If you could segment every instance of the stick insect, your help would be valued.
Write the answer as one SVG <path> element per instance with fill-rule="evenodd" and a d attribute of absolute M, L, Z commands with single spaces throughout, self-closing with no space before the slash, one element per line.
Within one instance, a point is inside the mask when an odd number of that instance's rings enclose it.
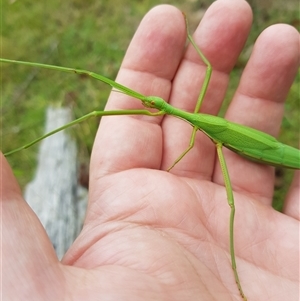
<path fill-rule="evenodd" d="M 194 146 L 196 132 L 200 130 L 209 137 L 216 147 L 218 157 L 221 167 L 225 185 L 228 203 L 230 207 L 229 230 L 230 228 L 229 239 L 232 269 L 238 289 L 243 299 L 247 300 L 246 296 L 243 290 L 237 269 L 234 244 L 234 223 L 235 209 L 234 198 L 230 179 L 223 152 L 223 146 L 247 158 L 261 163 L 275 166 L 279 165 L 287 168 L 300 169 L 300 150 L 281 143 L 272 136 L 260 131 L 228 121 L 220 117 L 199 113 L 201 106 L 206 94 L 212 72 L 212 66 L 196 44 L 188 30 L 188 25 L 186 17 L 185 19 L 188 39 L 195 49 L 207 67 L 206 74 L 203 85 L 200 91 L 196 106 L 193 113 L 187 112 L 174 107 L 167 103 L 164 99 L 154 96 L 146 96 L 105 77 L 95 73 L 84 70 L 13 60 L 1 58 L 0 62 L 7 63 L 12 63 L 49 69 L 82 75 L 87 75 L 109 85 L 114 89 L 125 94 L 140 100 L 146 109 L 134 110 L 95 111 L 85 115 L 55 130 L 48 133 L 21 147 L 6 153 L 5 157 L 27 148 L 49 136 L 94 116 L 131 115 L 141 115 L 156 116 L 171 115 L 181 119 L 189 123 L 193 129 L 188 148 L 180 155 L 168 169 L 169 172 Z M 147 109 L 156 109 L 155 113 Z"/>

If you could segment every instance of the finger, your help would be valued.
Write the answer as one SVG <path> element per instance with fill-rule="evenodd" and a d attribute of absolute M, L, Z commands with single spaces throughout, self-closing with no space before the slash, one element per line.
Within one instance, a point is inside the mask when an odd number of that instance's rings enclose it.
<path fill-rule="evenodd" d="M 293 181 L 290 188 L 286 199 L 284 203 L 283 212 L 284 213 L 289 216 L 293 217 L 295 219 L 300 221 L 300 206 L 299 202 L 300 188 L 300 171 L 295 171 L 295 173 Z"/>
<path fill-rule="evenodd" d="M 171 81 L 178 67 L 185 43 L 185 35 L 184 20 L 180 11 L 172 6 L 163 5 L 152 9 L 145 17 L 141 23 L 128 49 L 117 78 L 118 82 L 145 95 L 156 95 L 168 99 L 171 87 Z M 111 173 L 131 168 L 160 168 L 162 151 L 162 133 L 160 125 L 161 118 L 157 117 L 141 116 L 137 117 L 129 116 L 103 118 L 97 134 L 93 151 L 91 167 L 91 178 L 98 178 Z M 119 93 L 112 93 L 105 109 L 138 109 L 142 107 L 140 101 Z"/>
<path fill-rule="evenodd" d="M 279 24 L 267 28 L 260 36 L 255 44 L 251 57 L 244 71 L 237 91 L 225 117 L 232 121 L 252 127 L 275 136 L 278 134 L 284 109 L 284 101 L 295 77 L 299 64 L 299 34 L 293 27 L 283 24 Z M 271 204 L 273 192 L 274 180 L 274 172 L 272 167 L 252 162 L 242 158 L 232 152 L 226 151 L 226 157 L 233 187 L 259 197 L 262 202 L 266 204 Z M 222 182 L 219 168 L 216 172 L 216 182 Z"/>
<path fill-rule="evenodd" d="M 194 35 L 196 43 L 212 65 L 213 70 L 211 79 L 205 100 L 200 111 L 210 114 L 217 114 L 224 98 L 228 83 L 229 78 L 229 74 L 235 64 L 247 38 L 251 26 L 252 16 L 251 10 L 247 2 L 238 0 L 221 0 L 213 3 L 206 12 L 201 22 Z M 195 50 L 190 44 L 174 80 L 172 89 L 172 93 L 170 103 L 177 107 L 193 113 L 205 75 L 206 66 Z M 210 179 L 213 171 L 215 152 L 215 146 L 210 140 L 199 133 L 194 148 L 171 171 L 181 175 L 196 175 L 201 177 Z M 163 168 L 169 167 L 180 154 L 183 151 L 187 148 L 192 131 L 191 126 L 182 121 L 170 117 L 166 117 L 163 123 L 163 127 L 166 139 L 164 142 L 165 155 L 163 164 Z"/>
<path fill-rule="evenodd" d="M 6 258 L 1 263 L 2 272 L 6 275 L 2 284 L 4 294 L 12 291 L 18 288 L 19 296 L 23 295 L 22 288 L 29 292 L 31 285 L 33 290 L 37 279 L 42 280 L 38 283 L 49 283 L 51 276 L 49 267 L 58 261 L 51 243 L 44 229 L 36 216 L 27 203 L 23 200 L 19 186 L 7 161 L 1 153 L 0 156 L 0 180 L 1 184 L 0 188 L 1 202 L 2 246 L 3 258 Z"/>

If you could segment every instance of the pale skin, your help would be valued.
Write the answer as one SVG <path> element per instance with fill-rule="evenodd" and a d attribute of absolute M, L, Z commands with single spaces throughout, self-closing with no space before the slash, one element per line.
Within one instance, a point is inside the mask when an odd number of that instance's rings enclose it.
<path fill-rule="evenodd" d="M 242 300 L 236 286 L 231 268 L 229 249 L 229 208 L 214 144 L 201 134 L 197 135 L 195 146 L 169 173 L 165 171 L 188 145 L 192 127 L 184 122 L 171 117 L 123 116 L 103 118 L 97 134 L 91 159 L 89 201 L 84 228 L 61 262 L 57 259 L 50 242 L 38 219 L 23 199 L 18 185 L 6 160 L 1 156 L 2 259 L 2 288 L 3 300 L 84 300 Z M 295 179 L 285 200 L 284 213 L 278 213 L 271 208 L 274 182 L 274 167 L 253 163 L 229 151 L 224 150 L 234 191 L 236 207 L 235 228 L 236 257 L 241 283 L 248 300 L 299 300 L 299 172 L 295 172 Z M 193 111 L 206 69 L 194 50 L 183 51 L 186 36 L 184 21 L 180 11 L 170 6 L 160 6 L 147 14 L 130 45 L 116 81 L 144 94 L 161 96 L 172 104 L 186 110 Z M 230 120 L 259 129 L 275 136 L 278 134 L 283 113 L 283 103 L 299 66 L 299 33 L 290 26 L 280 24 L 267 28 L 258 39 L 226 117 Z M 248 35 L 252 19 L 251 11 L 246 2 L 238 0 L 222 0 L 214 3 L 206 13 L 194 36 L 197 43 L 208 58 L 214 69 L 210 87 L 202 109 L 205 113 L 216 114 L 222 102 L 228 80 L 228 74 L 234 65 Z M 140 102 L 120 93 L 112 93 L 106 109 L 138 109 Z"/>

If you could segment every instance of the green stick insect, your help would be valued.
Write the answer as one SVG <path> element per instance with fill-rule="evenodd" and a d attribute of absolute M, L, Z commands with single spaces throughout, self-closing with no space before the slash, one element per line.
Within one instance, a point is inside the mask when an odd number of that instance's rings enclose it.
<path fill-rule="evenodd" d="M 6 153 L 5 157 L 27 148 L 49 136 L 94 116 L 127 115 L 140 115 L 157 116 L 170 115 L 188 122 L 193 128 L 189 146 L 175 161 L 168 169 L 169 172 L 194 146 L 196 132 L 199 130 L 209 137 L 216 147 L 218 157 L 221 167 L 226 189 L 228 203 L 230 207 L 230 249 L 232 268 L 237 286 L 243 299 L 247 300 L 242 288 L 237 269 L 235 256 L 234 239 L 234 226 L 235 206 L 233 193 L 230 179 L 223 152 L 223 146 L 242 156 L 261 163 L 275 166 L 279 165 L 287 168 L 300 169 L 300 150 L 281 143 L 272 136 L 265 133 L 246 126 L 230 122 L 220 117 L 199 113 L 203 101 L 208 87 L 212 72 L 212 67 L 210 63 L 198 47 L 187 29 L 187 37 L 207 67 L 204 82 L 200 92 L 196 106 L 193 113 L 187 112 L 174 107 L 161 98 L 154 96 L 145 96 L 101 75 L 84 70 L 20 61 L 12 60 L 1 58 L 0 62 L 5 63 L 11 63 L 57 70 L 65 72 L 87 75 L 109 85 L 114 89 L 125 94 L 140 100 L 146 108 L 156 109 L 155 113 L 146 109 L 132 110 L 94 111 L 57 129 L 52 131 L 21 147 Z M 188 28 L 186 17 L 186 28 Z"/>

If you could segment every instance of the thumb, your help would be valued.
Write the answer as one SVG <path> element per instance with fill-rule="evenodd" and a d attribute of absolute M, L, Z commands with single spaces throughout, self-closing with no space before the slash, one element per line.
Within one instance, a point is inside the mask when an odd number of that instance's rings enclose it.
<path fill-rule="evenodd" d="M 49 266 L 59 262 L 58 261 L 51 243 L 45 231 L 38 218 L 25 201 L 22 196 L 20 188 L 7 161 L 0 152 L 0 192 L 2 231 L 1 247 L 4 260 L 2 262 L 2 272 L 5 276 L 3 279 L 3 295 L 7 297 L 17 295 L 21 296 L 33 290 L 37 283 L 47 283 L 46 279 L 42 279 L 42 277 L 52 277 L 44 271 L 50 271 Z"/>

